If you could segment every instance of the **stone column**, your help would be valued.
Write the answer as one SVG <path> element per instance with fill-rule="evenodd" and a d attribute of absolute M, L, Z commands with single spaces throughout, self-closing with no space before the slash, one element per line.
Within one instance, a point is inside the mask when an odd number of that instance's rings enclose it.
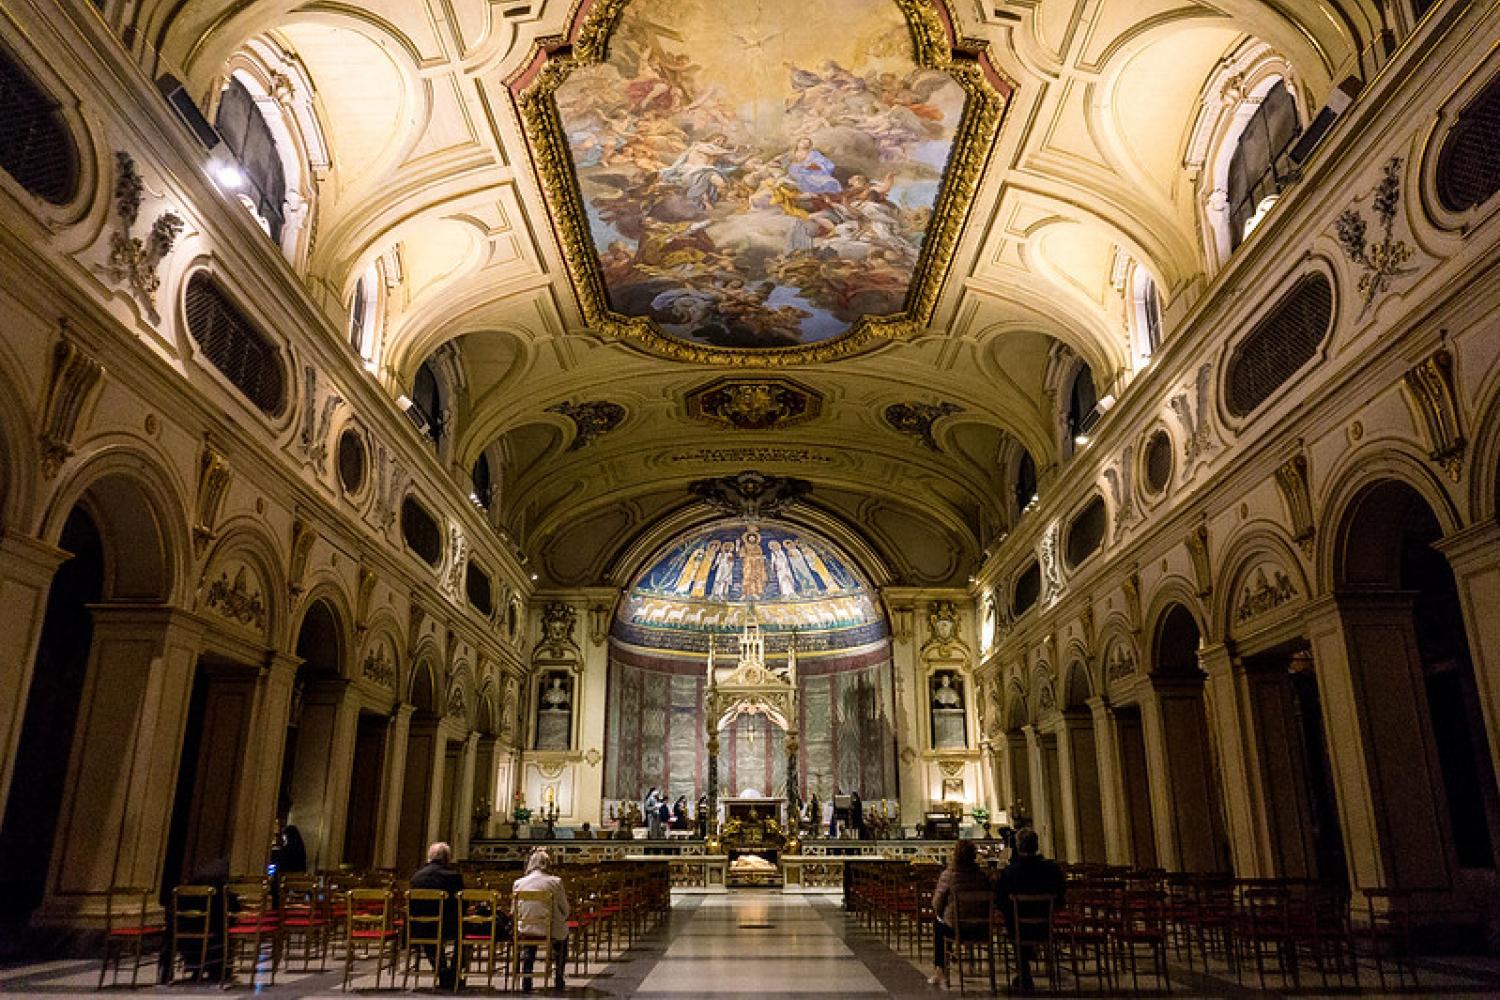
<path fill-rule="evenodd" d="M 1236 662 L 1232 669 L 1245 707 L 1242 711 L 1246 784 L 1243 795 L 1231 794 L 1226 797 L 1232 824 L 1248 818 L 1250 828 L 1245 834 L 1255 855 L 1241 860 L 1241 846 L 1236 846 L 1237 873 L 1250 876 L 1314 877 L 1318 875 L 1312 790 L 1307 769 L 1307 753 L 1287 656 L 1274 656 L 1267 663 L 1253 657 L 1251 662 Z M 1249 816 L 1239 817 L 1235 808 L 1238 802 Z M 1320 754 L 1321 746 L 1310 750 Z"/>
<path fill-rule="evenodd" d="M 230 874 L 264 874 L 269 855 L 292 695 L 299 659 L 272 653 L 256 680 L 252 712 L 240 774 L 239 793 L 236 798 L 229 852 Z"/>
<path fill-rule="evenodd" d="M 1054 835 L 1054 806 L 1048 795 L 1048 778 L 1043 759 L 1041 735 L 1034 725 L 1029 724 L 1022 727 L 1024 737 L 1029 783 L 1028 793 L 1032 804 L 1031 813 L 1032 823 L 1040 838 L 1043 852 L 1052 856 L 1057 856 L 1057 839 Z"/>
<path fill-rule="evenodd" d="M 1449 829 L 1440 769 L 1425 712 L 1426 697 L 1412 617 L 1412 597 L 1403 593 L 1340 593 L 1311 602 L 1305 614 L 1314 661 L 1353 892 L 1368 888 L 1413 888 L 1443 892 L 1452 888 L 1457 866 Z"/>
<path fill-rule="evenodd" d="M 44 901 L 35 919 L 45 925 L 102 926 L 104 893 L 112 886 L 161 886 L 184 732 L 202 635 L 201 622 L 193 615 L 170 607 L 110 604 L 91 607 L 94 622 L 92 646 Z"/>
<path fill-rule="evenodd" d="M 57 568 L 69 556 L 66 552 L 21 534 L 6 530 L 0 537 L 0 607 L 5 610 L 6 627 L 0 631 L 0 809 L 6 802 L 21 733 L 38 644 L 45 616 L 50 585 Z"/>
<path fill-rule="evenodd" d="M 376 867 L 392 867 L 396 864 L 404 784 L 407 746 L 410 722 L 416 707 L 410 704 L 400 704 L 391 715 L 385 745 L 384 777 L 381 804 L 382 818 L 377 836 Z"/>
<path fill-rule="evenodd" d="M 1125 814 L 1123 779 L 1120 769 L 1117 749 L 1118 741 L 1113 715 L 1107 702 L 1101 697 L 1093 697 L 1087 701 L 1094 729 L 1094 740 L 1098 764 L 1102 826 L 1107 862 L 1114 865 L 1128 864 L 1130 856 L 1129 833 L 1130 825 Z"/>
<path fill-rule="evenodd" d="M 1500 612 L 1500 535 L 1500 523 L 1492 520 L 1458 531 L 1434 544 L 1446 556 L 1454 573 L 1468 639 L 1474 677 L 1483 712 L 1494 771 L 1500 775 Z"/>
<path fill-rule="evenodd" d="M 717 731 L 710 730 L 707 741 L 708 759 L 707 765 L 708 831 L 710 836 L 716 835 L 718 830 L 719 766 L 720 739 Z"/>
<path fill-rule="evenodd" d="M 1260 781 L 1260 771 L 1253 758 L 1256 727 L 1246 725 L 1243 692 L 1243 667 L 1235 665 L 1226 646 L 1217 644 L 1199 651 L 1199 664 L 1207 675 L 1206 710 L 1211 712 L 1208 731 L 1216 740 L 1228 835 L 1235 873 L 1246 877 L 1270 875 L 1269 834 L 1265 790 Z"/>
<path fill-rule="evenodd" d="M 795 832 L 799 828 L 801 799 L 798 769 L 798 733 L 794 730 L 787 732 L 785 741 L 786 761 L 786 793 L 789 829 Z"/>
<path fill-rule="evenodd" d="M 342 859 L 360 706 L 359 695 L 350 681 L 341 678 L 314 682 L 304 693 L 292 780 L 293 809 L 289 820 L 300 830 L 306 845 L 310 870 L 334 869 Z"/>
<path fill-rule="evenodd" d="M 471 732 L 465 742 L 454 810 L 453 846 L 456 857 L 467 857 L 469 853 L 471 833 L 473 824 L 474 791 L 474 777 L 477 764 L 480 734 Z"/>

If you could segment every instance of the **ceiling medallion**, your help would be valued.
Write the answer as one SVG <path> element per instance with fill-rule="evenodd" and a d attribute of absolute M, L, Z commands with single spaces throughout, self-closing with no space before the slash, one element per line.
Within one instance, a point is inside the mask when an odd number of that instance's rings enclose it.
<path fill-rule="evenodd" d="M 820 415 L 823 395 L 792 380 L 779 378 L 728 377 L 711 382 L 692 391 L 686 397 L 687 412 L 693 418 L 738 430 L 764 430 L 786 427 L 813 419 Z"/>
<path fill-rule="evenodd" d="M 922 329 L 929 323 L 1013 87 L 988 61 L 983 43 L 958 38 L 949 0 L 836 0 L 812 6 L 793 0 L 761 0 L 753 5 L 724 5 L 712 0 L 581 0 L 566 35 L 539 44 L 527 66 L 509 80 L 585 321 L 590 327 L 668 358 L 715 365 L 780 366 L 840 358 Z"/>

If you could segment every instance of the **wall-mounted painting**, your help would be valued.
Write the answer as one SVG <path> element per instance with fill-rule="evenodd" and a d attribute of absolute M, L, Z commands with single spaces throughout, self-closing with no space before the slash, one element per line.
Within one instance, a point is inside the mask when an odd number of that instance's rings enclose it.
<path fill-rule="evenodd" d="M 559 219 L 566 254 L 588 318 L 678 356 L 713 361 L 716 351 L 735 355 L 796 352 L 844 341 L 874 321 L 920 320 L 932 305 L 980 167 L 998 127 L 1004 82 L 971 52 L 956 60 L 944 0 L 757 0 L 730 4 L 709 0 L 598 0 L 580 15 L 570 54 L 544 57 L 513 81 L 532 140 L 544 149 L 537 159 Z"/>

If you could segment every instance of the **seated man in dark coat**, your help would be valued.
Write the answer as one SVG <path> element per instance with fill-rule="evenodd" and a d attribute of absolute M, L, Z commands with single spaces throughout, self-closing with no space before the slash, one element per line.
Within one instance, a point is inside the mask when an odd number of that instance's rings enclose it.
<path fill-rule="evenodd" d="M 449 893 L 442 905 L 441 916 L 441 934 L 446 942 L 454 942 L 458 931 L 458 894 L 465 887 L 461 873 L 451 866 L 452 850 L 449 844 L 436 841 L 427 850 L 427 862 L 413 874 L 410 883 L 411 889 L 434 889 Z M 451 989 L 456 979 L 456 969 L 444 947 L 442 954 L 433 955 L 429 947 L 429 956 L 438 970 L 439 987 Z M 415 915 L 431 916 L 431 912 L 418 910 Z"/>
<path fill-rule="evenodd" d="M 1054 899 L 1054 908 L 1061 907 L 1065 901 L 1066 881 L 1063 872 L 1055 862 L 1041 855 L 1039 849 L 1039 837 L 1034 829 L 1026 828 L 1017 832 L 1015 853 L 1011 861 L 1001 872 L 995 887 L 995 905 L 1009 926 L 1015 917 L 1011 900 L 1013 896 L 1036 895 L 1051 895 Z M 1018 957 L 1019 976 L 1015 985 L 1023 989 L 1032 989 L 1034 985 L 1030 971 L 1030 961 L 1036 948 L 1023 936 Z M 1033 915 L 1026 912 L 1023 905 L 1021 916 L 1028 919 Z"/>

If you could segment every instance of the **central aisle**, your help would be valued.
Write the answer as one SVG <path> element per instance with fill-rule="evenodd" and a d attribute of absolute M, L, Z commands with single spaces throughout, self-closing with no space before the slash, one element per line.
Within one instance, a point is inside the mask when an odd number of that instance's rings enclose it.
<path fill-rule="evenodd" d="M 738 892 L 725 896 L 700 897 L 700 904 L 674 914 L 669 945 L 641 982 L 635 995 L 783 996 L 808 994 L 871 997 L 902 995 L 923 985 L 915 969 L 880 947 L 863 956 L 843 933 L 844 914 L 832 900 L 767 893 Z"/>

